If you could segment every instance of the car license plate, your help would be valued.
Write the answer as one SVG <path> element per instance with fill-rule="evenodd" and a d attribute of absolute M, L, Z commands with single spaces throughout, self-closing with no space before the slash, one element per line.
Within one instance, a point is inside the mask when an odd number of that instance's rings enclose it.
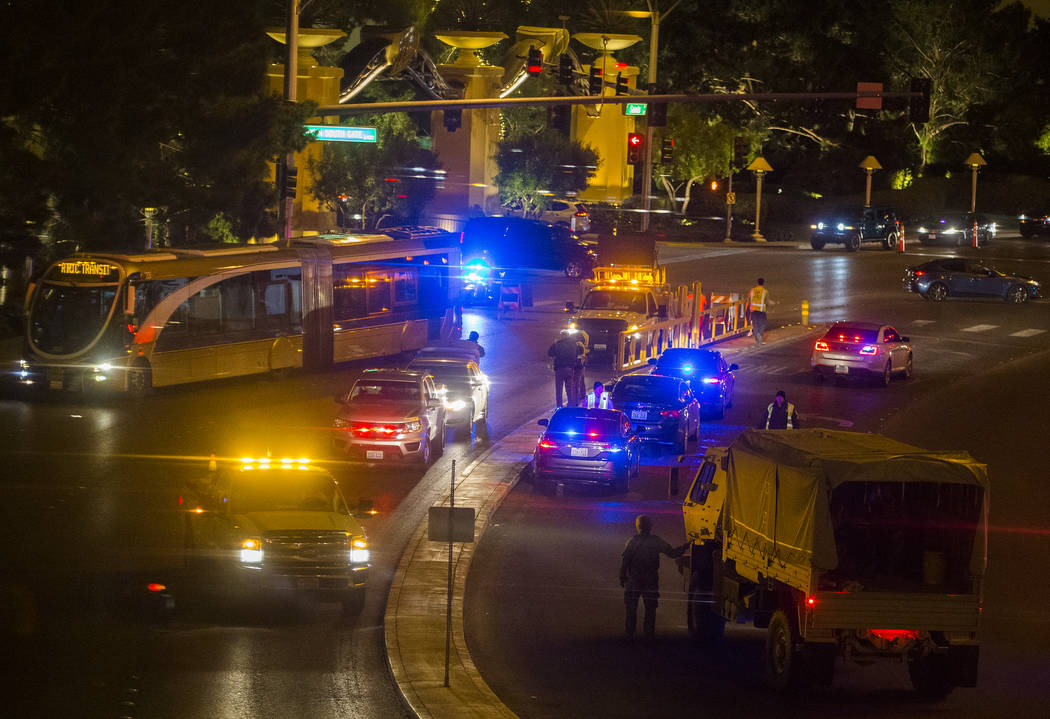
<path fill-rule="evenodd" d="M 840 364 L 835 366 L 835 372 L 838 374 L 848 374 L 849 370 L 849 366 Z"/>
<path fill-rule="evenodd" d="M 317 577 L 302 577 L 297 580 L 297 587 L 300 589 L 317 589 L 319 586 L 319 581 Z"/>
<path fill-rule="evenodd" d="M 937 232 L 930 232 L 929 235 L 930 238 L 936 238 L 937 236 Z"/>
<path fill-rule="evenodd" d="M 631 413 L 631 419 L 638 420 L 643 420 L 647 418 L 647 412 L 644 410 L 633 410 Z"/>
<path fill-rule="evenodd" d="M 589 450 L 584 447 L 572 447 L 570 451 L 571 456 L 576 457 L 585 457 L 589 456 Z"/>
<path fill-rule="evenodd" d="M 373 459 L 382 460 L 384 457 L 384 452 L 377 450 L 366 450 L 366 459 Z"/>
<path fill-rule="evenodd" d="M 607 350 L 607 344 L 597 343 L 593 345 L 593 349 L 595 350 L 602 351 Z"/>

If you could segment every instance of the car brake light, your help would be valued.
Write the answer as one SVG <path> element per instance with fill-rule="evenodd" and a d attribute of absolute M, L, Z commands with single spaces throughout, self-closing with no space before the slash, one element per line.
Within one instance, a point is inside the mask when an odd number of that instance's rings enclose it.
<path fill-rule="evenodd" d="M 816 598 L 812 596 L 808 596 L 806 601 L 807 605 L 807 607 L 811 608 L 815 607 L 816 602 Z"/>
<path fill-rule="evenodd" d="M 917 277 L 923 276 L 927 273 L 926 272 L 922 270 L 916 270 L 913 274 Z"/>
<path fill-rule="evenodd" d="M 818 340 L 815 344 L 815 350 L 824 352 L 829 351 L 829 345 L 822 340 Z"/>
<path fill-rule="evenodd" d="M 539 440 L 538 447 L 542 449 L 553 449 L 558 447 L 558 443 L 554 441 L 548 437 L 544 436 Z"/>
<path fill-rule="evenodd" d="M 588 432 L 588 437 L 592 438 L 596 438 L 600 435 L 596 432 L 590 432 L 589 434 Z"/>
<path fill-rule="evenodd" d="M 879 351 L 878 346 L 874 345 L 865 345 L 859 350 L 859 354 L 866 355 L 872 355 L 870 356 L 878 355 Z"/>
<path fill-rule="evenodd" d="M 666 417 L 677 418 L 680 414 L 680 410 L 664 410 L 660 412 L 660 416 Z"/>
<path fill-rule="evenodd" d="M 580 217 L 587 217 L 588 213 L 585 211 L 579 211 L 575 213 L 575 216 Z"/>
<path fill-rule="evenodd" d="M 708 377 L 703 380 L 705 384 L 718 384 L 720 380 L 716 377 Z"/>

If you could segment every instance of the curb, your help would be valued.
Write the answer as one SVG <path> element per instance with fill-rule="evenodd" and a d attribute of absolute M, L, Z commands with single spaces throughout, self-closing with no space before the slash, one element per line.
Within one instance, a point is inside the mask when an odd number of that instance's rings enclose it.
<path fill-rule="evenodd" d="M 535 421 L 550 414 L 544 413 L 514 430 L 465 467 L 456 482 L 457 506 L 475 506 L 476 518 L 474 543 L 456 543 L 453 552 L 454 581 L 453 586 L 452 637 L 449 662 L 450 687 L 444 687 L 444 677 L 448 554 L 447 543 L 427 541 L 427 518 L 423 518 L 417 526 L 400 561 L 390 588 L 384 620 L 384 635 L 390 669 L 404 702 L 416 717 L 439 719 L 457 717 L 511 718 L 516 716 L 489 687 L 474 664 L 465 640 L 463 606 L 466 582 L 473 554 L 494 514 L 518 481 L 521 470 L 527 462 L 521 447 L 526 445 L 530 452 L 535 442 Z M 448 506 L 447 493 L 439 504 Z"/>

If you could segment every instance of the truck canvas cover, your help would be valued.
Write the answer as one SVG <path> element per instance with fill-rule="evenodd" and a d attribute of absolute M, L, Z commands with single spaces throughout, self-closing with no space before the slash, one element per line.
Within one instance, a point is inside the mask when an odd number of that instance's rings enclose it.
<path fill-rule="evenodd" d="M 852 482 L 961 484 L 981 487 L 983 498 L 980 526 L 974 543 L 971 570 L 975 576 L 983 573 L 986 553 L 987 497 L 988 480 L 986 466 L 975 461 L 967 452 L 931 452 L 878 435 L 820 429 L 797 430 L 746 430 L 729 446 L 728 489 L 723 512 L 723 528 L 727 540 L 750 548 L 754 554 L 768 558 L 771 569 L 779 564 L 807 566 L 817 570 L 836 569 L 838 559 L 829 505 L 832 491 L 838 486 Z"/>

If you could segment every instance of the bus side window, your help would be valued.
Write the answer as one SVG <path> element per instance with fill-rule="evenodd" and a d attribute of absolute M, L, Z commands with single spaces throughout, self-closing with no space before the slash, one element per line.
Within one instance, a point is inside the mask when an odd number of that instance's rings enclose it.
<path fill-rule="evenodd" d="M 254 305 L 252 279 L 248 273 L 224 280 L 219 285 L 222 301 L 222 321 L 224 333 L 231 335 L 228 339 L 232 341 L 245 338 L 251 334 L 255 327 Z"/>
<path fill-rule="evenodd" d="M 191 337 L 202 337 L 221 333 L 221 307 L 219 290 L 217 286 L 211 286 L 203 289 L 198 293 L 190 297 L 188 318 Z"/>
<path fill-rule="evenodd" d="M 689 500 L 696 504 L 705 504 L 710 490 L 711 484 L 715 471 L 715 465 L 711 462 L 705 462 L 702 466 L 700 470 L 698 479 L 695 483 L 689 496 Z"/>
<path fill-rule="evenodd" d="M 333 267 L 333 292 L 334 320 L 343 321 L 363 317 L 367 314 L 366 293 L 364 285 L 364 279 L 359 268 L 351 264 L 342 264 Z M 357 272 L 352 271 L 357 268 Z"/>
<path fill-rule="evenodd" d="M 391 307 L 391 275 L 384 271 L 368 273 L 366 283 L 368 313 L 373 314 L 389 312 Z"/>

